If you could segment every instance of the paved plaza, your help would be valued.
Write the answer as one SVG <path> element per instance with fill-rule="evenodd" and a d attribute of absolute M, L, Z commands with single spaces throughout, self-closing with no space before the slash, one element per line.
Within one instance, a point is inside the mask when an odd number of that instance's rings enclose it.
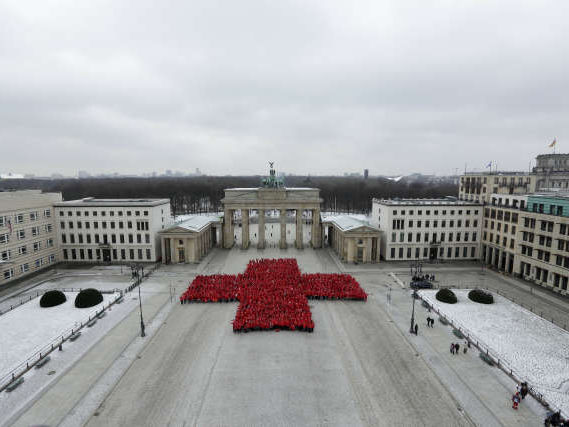
<path fill-rule="evenodd" d="M 280 250 L 275 248 L 214 250 L 198 265 L 163 266 L 142 284 L 143 307 L 148 335 L 144 340 L 139 337 L 139 312 L 135 309 L 70 366 L 8 420 L 0 420 L 0 424 L 26 426 L 37 424 L 70 426 L 181 425 L 418 425 L 437 426 L 470 425 L 497 426 L 541 424 L 546 411 L 533 399 L 526 399 L 517 412 L 512 411 L 510 398 L 516 384 L 500 370 L 483 364 L 474 350 L 465 355 L 451 356 L 448 349 L 454 338 L 450 329 L 437 322 L 435 328 L 426 328 L 426 310 L 416 305 L 419 336 L 408 334 L 411 309 L 410 291 L 399 284 L 408 283 L 409 265 L 394 263 L 365 266 L 340 263 L 332 252 L 325 250 Z M 295 257 L 303 273 L 330 273 L 350 271 L 369 295 L 367 302 L 349 301 L 309 301 L 315 327 L 313 333 L 274 331 L 233 334 L 232 323 L 238 303 L 182 304 L 170 301 L 171 289 L 175 288 L 176 298 L 197 274 L 236 274 L 244 271 L 249 259 Z M 424 266 L 426 272 L 436 273 L 438 284 L 456 283 L 456 287 L 468 287 L 477 281 L 494 290 L 502 289 L 526 304 L 532 303 L 537 311 L 550 306 L 549 313 L 559 322 L 567 321 L 568 304 L 556 296 L 470 264 Z M 102 277 L 102 282 L 113 280 Z"/>

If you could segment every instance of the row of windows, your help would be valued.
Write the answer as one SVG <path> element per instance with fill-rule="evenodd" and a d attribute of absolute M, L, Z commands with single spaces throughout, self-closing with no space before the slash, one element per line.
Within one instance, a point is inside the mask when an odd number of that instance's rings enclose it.
<path fill-rule="evenodd" d="M 447 225 L 447 220 L 438 220 L 425 220 L 424 224 L 422 220 L 413 221 L 415 220 L 408 220 L 408 227 L 412 228 L 415 224 L 416 228 L 422 228 L 423 224 L 425 228 L 431 228 L 431 224 L 433 228 L 438 228 L 440 223 L 440 228 L 445 228 Z M 405 221 L 401 219 L 402 220 L 395 220 L 394 218 L 392 225 L 394 230 L 400 230 L 405 228 Z M 465 220 L 464 225 L 466 227 L 471 227 L 471 220 Z M 463 223 L 460 219 L 456 221 L 456 227 L 462 227 Z M 455 226 L 455 220 L 449 220 L 448 224 L 451 228 Z M 472 220 L 472 227 L 478 227 L 478 220 Z"/>
<path fill-rule="evenodd" d="M 500 245 L 505 248 L 508 247 L 508 238 L 504 236 L 503 238 L 502 236 L 502 242 L 500 242 L 500 235 L 496 234 L 495 237 L 493 233 L 489 233 L 489 235 L 488 236 L 486 230 L 483 234 L 483 239 L 486 240 L 491 243 L 496 243 L 494 244 Z M 515 246 L 515 239 L 511 238 L 510 238 L 509 242 L 509 248 L 514 250 Z M 486 238 L 489 237 L 488 239 Z"/>
<path fill-rule="evenodd" d="M 550 252 L 539 249 L 535 250 L 531 246 L 521 245 L 521 254 L 526 256 L 533 257 L 534 255 L 534 251 L 536 254 L 536 258 L 543 261 L 548 262 L 550 261 Z"/>
<path fill-rule="evenodd" d="M 50 233 L 54 230 L 52 224 L 46 224 L 42 227 L 36 226 L 30 228 L 30 235 L 33 237 L 39 236 L 41 233 L 41 228 L 43 228 L 46 233 Z M 27 235 L 26 229 L 20 229 L 15 232 L 17 240 L 22 240 L 26 239 Z M 6 244 L 10 242 L 11 233 L 4 233 L 0 235 L 0 244 Z"/>
<path fill-rule="evenodd" d="M 119 243 L 123 244 L 127 243 L 131 244 L 135 243 L 135 235 L 136 237 L 136 243 L 139 244 L 145 243 L 146 244 L 151 244 L 151 239 L 150 234 L 135 234 L 137 235 L 129 234 L 128 235 L 122 234 L 117 235 L 115 234 L 108 235 L 106 234 L 102 235 L 96 234 L 93 235 L 89 234 L 78 234 L 76 235 L 72 233 L 68 234 L 63 233 L 61 236 L 63 244 L 76 244 L 74 243 L 82 244 L 84 243 L 89 244 L 93 243 L 97 244 L 101 243 L 105 244 L 114 243 Z"/>
<path fill-rule="evenodd" d="M 39 211 L 35 211 L 27 213 L 18 213 L 13 216 L 13 224 L 23 224 L 27 216 L 30 221 L 36 221 L 40 219 L 40 215 Z M 12 225 L 12 222 L 9 216 L 0 216 L 0 227 L 3 227 Z M 51 210 L 46 208 L 43 212 L 43 218 L 51 218 Z"/>
<path fill-rule="evenodd" d="M 90 212 L 86 210 L 85 211 L 77 210 L 75 212 L 75 216 L 83 216 L 88 217 L 90 216 Z M 92 211 L 91 214 L 94 218 L 100 214 L 100 216 L 107 216 L 107 211 Z M 115 217 L 115 211 L 108 211 L 108 216 Z M 141 211 L 136 210 L 138 211 L 134 211 L 134 216 L 141 216 Z M 133 216 L 133 211 L 126 211 L 126 216 Z M 116 211 L 116 216 L 123 216 L 123 211 Z M 59 216 L 65 216 L 65 212 L 62 210 L 59 211 Z M 73 211 L 67 211 L 67 216 L 73 216 Z M 146 211 L 143 211 L 143 216 L 148 216 L 150 212 Z"/>
<path fill-rule="evenodd" d="M 503 231 L 504 233 L 508 233 L 509 229 L 511 233 L 515 235 L 516 231 L 516 226 L 512 224 L 511 229 L 508 224 L 504 224 Z M 494 231 L 494 227 L 498 232 L 502 231 L 502 223 L 498 222 L 497 223 L 496 228 L 495 226 L 495 222 L 491 220 L 490 225 L 490 229 Z M 485 220 L 484 224 L 484 228 L 488 229 L 488 220 Z"/>
<path fill-rule="evenodd" d="M 475 181 L 479 183 L 483 182 L 485 185 L 487 182 L 487 177 L 467 177 L 463 176 L 461 179 L 461 183 L 470 183 L 470 181 L 474 185 Z M 509 177 L 510 184 L 515 184 L 517 178 L 517 182 L 520 186 L 525 183 L 530 183 L 531 179 L 530 177 Z M 508 185 L 508 177 L 502 177 L 502 181 L 501 185 Z M 499 178 L 494 176 L 493 183 L 495 184 L 499 184 Z"/>
<path fill-rule="evenodd" d="M 94 230 L 95 229 L 99 229 L 99 224 L 103 230 L 108 228 L 112 229 L 125 229 L 125 223 L 122 221 L 115 222 L 113 221 L 106 222 L 108 221 L 95 221 L 91 222 L 87 221 L 81 222 L 83 221 L 72 222 L 74 221 L 68 221 L 67 226 L 70 230 L 75 228 L 80 229 L 91 229 L 91 223 Z M 149 221 L 136 221 L 136 227 L 137 231 L 149 231 Z M 127 229 L 133 229 L 133 222 L 127 220 L 126 225 Z M 66 224 L 65 220 L 60 222 L 60 227 L 62 230 L 66 229 Z"/>
<path fill-rule="evenodd" d="M 477 233 L 473 232 L 471 236 L 469 232 L 465 232 L 463 236 L 460 231 L 455 234 L 451 231 L 448 235 L 448 242 L 454 242 L 452 241 L 460 242 L 463 237 L 465 243 L 469 241 L 469 240 L 475 242 L 477 239 Z M 396 243 L 397 241 L 400 243 L 409 243 L 413 242 L 413 233 L 407 233 L 407 240 L 405 240 L 405 233 L 399 232 L 399 239 L 397 239 L 397 233 L 393 232 L 391 236 L 391 242 Z M 440 233 L 432 233 L 430 243 L 445 242 L 446 236 L 446 232 Z M 423 233 L 423 242 L 429 242 L 430 233 Z M 420 233 L 415 233 L 415 242 L 421 242 L 422 234 Z M 456 241 L 454 239 L 456 235 Z"/>
<path fill-rule="evenodd" d="M 390 253 L 392 259 L 418 259 L 421 253 L 420 248 L 416 247 L 414 250 L 410 247 L 406 248 L 401 247 L 397 249 L 392 247 Z M 476 246 L 470 247 L 463 247 L 461 252 L 461 247 L 455 247 L 453 251 L 453 247 L 446 247 L 446 258 L 448 259 L 453 258 L 453 252 L 454 252 L 454 258 L 460 258 L 462 252 L 462 258 L 474 258 L 476 254 Z M 432 255 L 429 247 L 423 247 L 423 258 L 427 258 Z M 445 248 L 441 247 L 438 250 L 438 257 L 443 259 L 445 252 Z M 468 254 L 470 248 L 470 257 Z"/>
<path fill-rule="evenodd" d="M 516 212 L 502 211 L 504 210 L 498 209 L 499 210 L 493 209 L 485 208 L 484 213 L 484 217 L 487 218 L 500 220 L 516 223 L 518 222 L 518 213 Z"/>
<path fill-rule="evenodd" d="M 108 252 L 109 261 L 130 260 L 152 260 L 151 252 L 150 248 L 143 251 L 143 249 L 138 249 L 136 252 L 133 248 L 128 250 L 122 248 L 119 252 L 117 249 L 113 249 Z M 63 249 L 63 256 L 64 260 L 103 260 L 104 252 L 100 249 Z M 146 258 L 142 257 L 145 253 Z M 129 257 L 127 259 L 127 253 Z"/>
<path fill-rule="evenodd" d="M 42 267 L 47 264 L 53 264 L 56 260 L 56 256 L 52 254 L 47 257 L 36 259 L 32 265 L 33 268 L 38 269 Z M 15 276 L 15 268 L 10 268 L 3 271 L 3 280 L 9 280 Z M 19 266 L 19 270 L 21 274 L 29 273 L 30 269 L 30 263 L 24 263 Z"/>
<path fill-rule="evenodd" d="M 475 215 L 478 215 L 478 210 L 466 210 L 466 215 L 471 215 L 471 213 Z M 414 215 L 414 210 L 409 210 L 407 215 Z M 431 210 L 426 210 L 425 213 L 427 216 L 431 215 Z M 399 215 L 404 215 L 406 214 L 406 210 L 401 210 Z M 416 214 L 421 215 L 423 214 L 423 210 L 418 210 Z M 447 210 L 441 210 L 442 215 L 447 215 Z M 455 215 L 456 210 L 450 210 L 450 215 Z M 393 210 L 393 216 L 398 215 L 398 211 L 397 210 Z M 439 210 L 435 210 L 433 211 L 434 215 L 439 215 Z M 463 210 L 458 210 L 458 215 L 462 215 L 463 214 Z"/>
<path fill-rule="evenodd" d="M 0 260 L 5 261 L 12 259 L 12 250 L 8 249 L 0 252 Z M 23 256 L 28 254 L 28 245 L 24 245 L 17 248 L 17 252 L 19 256 Z M 33 252 L 39 252 L 42 248 L 42 241 L 37 241 L 32 244 Z M 45 242 L 45 247 L 50 248 L 54 246 L 54 242 L 53 239 L 47 239 Z"/>
<path fill-rule="evenodd" d="M 548 236 L 540 235 L 536 236 L 538 237 L 537 242 L 538 240 L 539 245 L 544 246 L 551 247 L 552 245 L 552 237 Z M 535 238 L 535 234 L 530 232 L 525 232 L 525 230 L 522 234 L 522 240 L 528 242 L 533 243 Z"/>

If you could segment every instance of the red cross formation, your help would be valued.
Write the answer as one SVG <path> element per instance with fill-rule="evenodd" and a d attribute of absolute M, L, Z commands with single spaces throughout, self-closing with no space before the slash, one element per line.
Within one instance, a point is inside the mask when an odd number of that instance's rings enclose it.
<path fill-rule="evenodd" d="M 250 261 L 244 273 L 236 275 L 200 275 L 195 278 L 180 298 L 182 304 L 193 302 L 227 302 L 240 301 L 233 324 L 233 332 L 246 332 L 255 330 L 284 329 L 312 332 L 314 327 L 307 299 L 357 300 L 366 301 L 367 295 L 351 275 L 343 274 L 301 274 L 295 259 L 285 258 L 283 259 L 262 259 Z"/>

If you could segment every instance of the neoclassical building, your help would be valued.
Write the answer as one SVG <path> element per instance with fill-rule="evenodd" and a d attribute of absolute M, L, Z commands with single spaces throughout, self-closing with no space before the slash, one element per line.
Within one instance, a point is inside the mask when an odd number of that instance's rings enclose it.
<path fill-rule="evenodd" d="M 287 249 L 287 218 L 294 217 L 295 228 L 293 246 L 297 249 L 304 249 L 308 237 L 308 245 L 315 249 L 321 248 L 323 244 L 330 246 L 337 252 L 340 259 L 347 262 L 378 262 L 380 258 L 380 242 L 378 229 L 350 216 L 328 217 L 325 224 L 322 223 L 320 190 L 316 188 L 287 188 L 271 166 L 270 176 L 262 180 L 262 186 L 254 188 L 230 188 L 225 190 L 225 197 L 221 200 L 223 207 L 223 215 L 189 215 L 183 217 L 172 225 L 160 232 L 163 263 L 198 263 L 215 246 L 228 249 L 240 243 L 241 249 L 248 249 L 253 241 L 260 250 L 267 246 L 266 234 L 268 226 L 272 231 L 278 217 L 278 245 L 282 250 Z M 255 233 L 250 229 L 251 219 L 254 221 Z M 324 238 L 324 226 L 328 237 Z"/>

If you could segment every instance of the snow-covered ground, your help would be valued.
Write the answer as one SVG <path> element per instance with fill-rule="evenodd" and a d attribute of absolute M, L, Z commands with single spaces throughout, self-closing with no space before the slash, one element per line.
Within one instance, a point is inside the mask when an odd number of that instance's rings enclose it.
<path fill-rule="evenodd" d="M 561 409 L 565 415 L 569 415 L 569 333 L 516 304 L 494 293 L 494 304 L 488 305 L 476 303 L 468 299 L 468 290 L 454 290 L 459 302 L 455 304 L 448 304 L 440 302 L 435 298 L 436 290 L 421 290 L 420 294 L 446 317 L 466 330 L 477 340 L 489 349 L 491 353 L 507 364 L 531 386 L 544 395 L 547 401 Z"/>
<path fill-rule="evenodd" d="M 49 308 L 40 308 L 39 303 L 40 299 L 36 298 L 25 304 L 0 316 L 0 378 L 19 365 L 45 346 L 49 344 L 63 333 L 74 327 L 79 326 L 80 322 L 85 322 L 105 305 L 107 305 L 119 295 L 117 294 L 103 294 L 103 302 L 91 308 L 81 309 L 75 307 L 74 303 L 77 293 L 70 292 L 66 293 L 67 301 L 61 305 Z"/>

